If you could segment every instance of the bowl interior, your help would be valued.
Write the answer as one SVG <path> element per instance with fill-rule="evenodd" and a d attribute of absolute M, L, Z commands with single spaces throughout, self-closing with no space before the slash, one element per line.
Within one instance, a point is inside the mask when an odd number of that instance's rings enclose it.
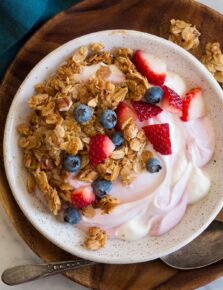
<path fill-rule="evenodd" d="M 73 40 L 56 49 L 35 66 L 21 85 L 14 99 L 9 112 L 4 137 L 4 157 L 6 172 L 12 191 L 21 209 L 34 226 L 46 237 L 58 246 L 75 255 L 95 261 L 107 263 L 129 263 L 147 261 L 160 257 L 178 249 L 188 243 L 202 232 L 210 223 L 221 209 L 223 204 L 223 184 L 222 179 L 223 161 L 222 156 L 223 140 L 222 95 L 221 88 L 202 64 L 191 55 L 179 47 L 168 41 L 152 35 L 135 31 L 112 30 L 93 33 Z M 21 151 L 18 146 L 18 135 L 16 129 L 17 125 L 25 120 L 28 113 L 27 99 L 34 93 L 33 85 L 45 79 L 49 74 L 53 73 L 58 65 L 79 46 L 88 44 L 97 41 L 102 41 L 106 49 L 110 49 L 114 47 L 123 46 L 135 49 L 142 49 L 158 56 L 167 62 L 168 70 L 175 71 L 185 79 L 189 87 L 198 86 L 203 87 L 205 100 L 214 127 L 216 138 L 216 148 L 215 153 L 207 168 L 212 184 L 210 192 L 208 196 L 194 205 L 188 207 L 186 214 L 181 223 L 165 235 L 158 237 L 146 237 L 137 241 L 110 240 L 103 249 L 94 252 L 86 250 L 82 247 L 83 234 L 80 230 L 53 217 L 35 197 L 27 192 L 26 183 L 26 172 L 23 167 Z"/>

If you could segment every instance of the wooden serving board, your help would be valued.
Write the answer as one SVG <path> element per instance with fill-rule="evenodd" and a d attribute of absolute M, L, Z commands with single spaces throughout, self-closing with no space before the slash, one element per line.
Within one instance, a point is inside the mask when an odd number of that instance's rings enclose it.
<path fill-rule="evenodd" d="M 33 35 L 20 51 L 6 73 L 0 89 L 0 136 L 3 141 L 3 133 L 6 117 L 13 97 L 22 81 L 39 60 L 60 45 L 76 37 L 92 32 L 115 28 L 140 30 L 167 38 L 168 34 L 169 21 L 173 18 L 185 20 L 196 25 L 201 32 L 201 45 L 193 52 L 198 58 L 204 49 L 205 43 L 209 41 L 220 41 L 223 48 L 222 30 L 223 26 L 223 16 L 202 5 L 190 0 L 115 0 L 86 0 L 59 14 L 48 22 L 37 32 Z M 223 275 L 223 261 L 204 269 L 183 272 L 172 269 L 163 264 L 159 259 L 151 262 L 128 265 L 104 265 L 100 264 L 64 274 L 74 281 L 94 289 L 107 290 L 113 290 L 132 289 L 136 290 L 159 289 L 192 289 L 202 286 Z M 75 258 L 54 245 L 41 235 L 28 221 L 18 207 L 9 188 L 4 171 L 2 146 L 1 142 L 0 167 L 0 199 L 10 219 L 18 232 L 35 253 L 39 255 L 44 261 L 53 261 L 66 260 Z"/>

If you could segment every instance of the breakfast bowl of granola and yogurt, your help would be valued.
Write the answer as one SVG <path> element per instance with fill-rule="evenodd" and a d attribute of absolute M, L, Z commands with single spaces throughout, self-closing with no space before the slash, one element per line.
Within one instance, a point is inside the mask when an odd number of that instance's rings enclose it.
<path fill-rule="evenodd" d="M 223 136 L 222 128 L 222 92 L 216 81 L 200 62 L 187 52 L 173 43 L 150 34 L 127 30 L 114 30 L 94 33 L 72 40 L 53 51 L 35 66 L 21 85 L 13 101 L 8 115 L 4 139 L 4 157 L 6 172 L 11 189 L 18 204 L 31 223 L 47 238 L 61 248 L 73 254 L 90 260 L 107 263 L 131 263 L 151 260 L 173 252 L 196 238 L 211 222 L 222 208 L 223 202 L 223 186 L 221 177 Z"/>

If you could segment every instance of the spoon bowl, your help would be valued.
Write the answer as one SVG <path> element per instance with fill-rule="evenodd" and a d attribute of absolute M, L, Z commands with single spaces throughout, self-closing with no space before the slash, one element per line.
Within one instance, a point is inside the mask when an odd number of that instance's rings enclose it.
<path fill-rule="evenodd" d="M 161 260 L 168 265 L 174 268 L 184 270 L 188 270 L 200 268 L 210 265 L 222 259 L 223 259 L 223 223 L 219 221 L 215 220 L 203 233 L 190 243 L 183 247 L 177 251 L 170 254 L 162 257 Z"/>

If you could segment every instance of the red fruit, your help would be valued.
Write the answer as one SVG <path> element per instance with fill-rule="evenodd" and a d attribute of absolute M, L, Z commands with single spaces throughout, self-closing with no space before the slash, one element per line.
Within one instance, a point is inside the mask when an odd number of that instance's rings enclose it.
<path fill-rule="evenodd" d="M 134 57 L 134 62 L 137 69 L 140 72 L 146 77 L 151 84 L 157 85 L 161 85 L 164 83 L 166 76 L 166 69 L 167 71 L 166 64 L 162 60 L 157 57 L 140 50 L 136 50 Z"/>
<path fill-rule="evenodd" d="M 172 112 L 180 113 L 181 115 L 183 103 L 182 99 L 175 91 L 168 87 L 164 85 L 163 84 L 162 88 L 164 92 L 164 95 L 162 100 L 162 104 L 163 108 L 167 108 Z"/>
<path fill-rule="evenodd" d="M 132 105 L 136 112 L 139 120 L 142 121 L 148 120 L 148 118 L 151 118 L 157 115 L 162 112 L 162 109 L 159 107 L 155 105 L 150 104 L 142 101 L 132 101 Z"/>
<path fill-rule="evenodd" d="M 155 150 L 160 153 L 164 155 L 167 155 L 172 154 L 171 144 L 169 128 L 169 124 L 167 123 L 163 123 L 165 124 L 158 124 L 150 125 L 143 127 L 143 129 L 148 139 L 152 144 Z"/>
<path fill-rule="evenodd" d="M 89 186 L 82 186 L 75 190 L 71 193 L 71 201 L 74 206 L 80 209 L 86 207 L 91 204 L 95 201 L 95 195 L 93 192 L 92 188 Z"/>
<path fill-rule="evenodd" d="M 116 128 L 120 130 L 121 130 L 122 124 L 127 120 L 130 118 L 132 118 L 134 120 L 138 119 L 136 114 L 132 109 L 130 106 L 123 102 L 120 102 L 118 106 L 116 111 L 117 117 L 117 123 Z"/>
<path fill-rule="evenodd" d="M 89 147 L 89 157 L 90 161 L 94 166 L 98 164 L 108 158 L 114 150 L 115 148 L 115 146 L 108 136 L 107 136 L 103 134 L 97 134 L 92 137 L 91 136 Z"/>
<path fill-rule="evenodd" d="M 194 88 L 187 92 L 184 98 L 183 99 L 182 114 L 181 119 L 184 121 L 186 121 L 202 117 L 204 116 L 206 112 L 204 103 L 203 101 L 201 92 L 201 88 L 197 87 L 198 88 Z"/>

